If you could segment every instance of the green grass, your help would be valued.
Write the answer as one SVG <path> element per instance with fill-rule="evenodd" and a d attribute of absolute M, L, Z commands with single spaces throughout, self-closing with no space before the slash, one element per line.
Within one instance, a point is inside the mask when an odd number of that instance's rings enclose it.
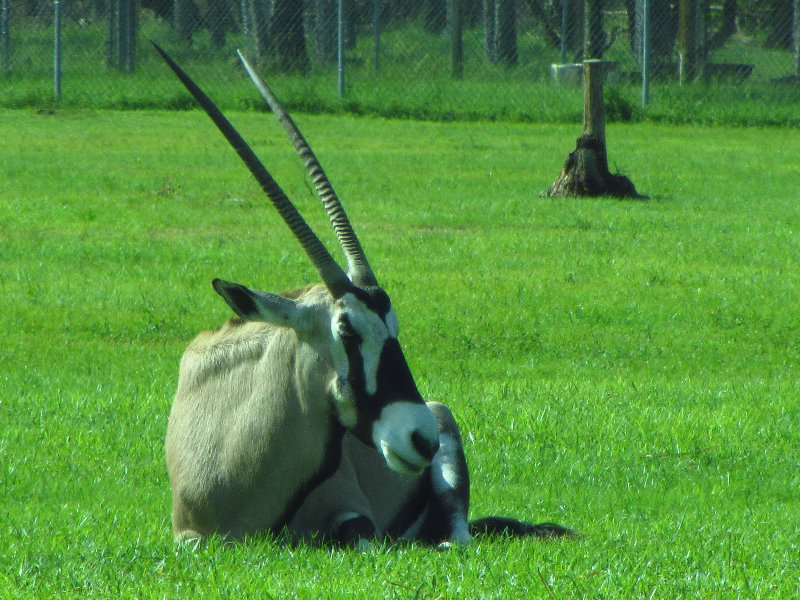
<path fill-rule="evenodd" d="M 586 532 L 581 541 L 488 540 L 446 553 L 414 546 L 360 552 L 307 547 L 289 548 L 269 538 L 229 547 L 215 542 L 196 550 L 172 546 L 162 443 L 182 349 L 198 330 L 219 326 L 229 311 L 208 284 L 215 275 L 275 291 L 315 280 L 313 269 L 207 118 L 197 112 L 2 111 L 0 145 L 0 312 L 3 316 L 0 389 L 0 598 L 652 598 L 791 598 L 800 591 L 800 478 L 798 372 L 800 366 L 798 140 L 795 130 L 651 125 L 608 125 L 609 156 L 652 200 L 643 203 L 600 199 L 550 200 L 541 198 L 579 134 L 576 125 L 448 124 L 301 115 L 297 117 L 347 206 L 380 280 L 398 308 L 406 353 L 424 396 L 450 404 L 461 424 L 473 481 L 472 516 L 499 514 L 558 522 Z M 291 147 L 272 118 L 242 111 L 231 117 L 327 242 L 334 240 Z"/>

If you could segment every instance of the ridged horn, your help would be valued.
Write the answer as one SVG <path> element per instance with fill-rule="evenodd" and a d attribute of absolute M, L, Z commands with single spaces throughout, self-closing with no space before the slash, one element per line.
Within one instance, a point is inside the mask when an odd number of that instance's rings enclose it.
<path fill-rule="evenodd" d="M 154 47 L 215 124 L 246 165 L 301 245 L 319 273 L 323 282 L 334 298 L 339 298 L 353 288 L 352 283 L 299 213 L 296 208 L 239 133 L 211 100 L 177 64 L 154 42 L 150 40 Z"/>
<path fill-rule="evenodd" d="M 355 284 L 361 287 L 370 287 L 378 285 L 375 275 L 369 265 L 364 252 L 344 209 L 329 180 L 311 147 L 279 100 L 250 64 L 242 52 L 237 50 L 238 56 L 254 84 L 288 135 L 306 168 L 327 213 L 347 261 L 349 276 Z"/>

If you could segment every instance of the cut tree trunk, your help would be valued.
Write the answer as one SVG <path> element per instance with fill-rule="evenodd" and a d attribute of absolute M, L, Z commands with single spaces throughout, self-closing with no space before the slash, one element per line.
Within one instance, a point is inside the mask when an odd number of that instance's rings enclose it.
<path fill-rule="evenodd" d="M 547 197 L 594 196 L 608 195 L 624 198 L 632 198 L 643 199 L 647 197 L 637 193 L 634 185 L 627 177 L 609 173 L 605 139 L 605 125 L 603 91 L 603 61 L 592 59 L 583 62 L 584 84 L 584 128 L 583 135 L 577 139 L 575 150 L 568 155 L 560 173 L 547 192 Z"/>

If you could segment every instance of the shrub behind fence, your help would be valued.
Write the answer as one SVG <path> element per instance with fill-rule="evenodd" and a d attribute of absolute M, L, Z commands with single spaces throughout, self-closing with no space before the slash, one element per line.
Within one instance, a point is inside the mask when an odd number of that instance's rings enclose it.
<path fill-rule="evenodd" d="M 800 0 L 721 0 L 716 4 L 703 0 L 238 0 L 0 0 L 0 106 L 52 106 L 59 94 L 62 105 L 93 107 L 183 107 L 191 104 L 145 40 L 154 39 L 186 66 L 223 106 L 249 106 L 257 101 L 235 59 L 235 48 L 243 49 L 291 107 L 312 111 L 346 111 L 442 119 L 496 118 L 518 120 L 577 120 L 581 111 L 578 63 L 584 58 L 604 58 L 607 66 L 609 117 L 620 119 L 644 117 L 749 123 L 798 123 L 798 15 Z"/>

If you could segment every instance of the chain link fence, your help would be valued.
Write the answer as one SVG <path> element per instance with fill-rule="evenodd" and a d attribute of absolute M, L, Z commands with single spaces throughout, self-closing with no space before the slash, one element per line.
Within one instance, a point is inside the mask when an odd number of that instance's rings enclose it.
<path fill-rule="evenodd" d="M 147 42 L 151 38 L 172 53 L 225 106 L 246 106 L 254 101 L 234 57 L 240 47 L 288 99 L 287 104 L 307 110 L 344 110 L 430 117 L 549 119 L 580 114 L 580 63 L 583 58 L 604 58 L 607 66 L 607 80 L 620 104 L 648 115 L 648 102 L 698 106 L 717 97 L 761 104 L 761 112 L 799 103 L 798 76 L 800 0 L 441 0 L 0 0 L 0 106 L 50 106 L 57 100 L 63 104 L 92 107 L 169 107 L 189 105 Z"/>

